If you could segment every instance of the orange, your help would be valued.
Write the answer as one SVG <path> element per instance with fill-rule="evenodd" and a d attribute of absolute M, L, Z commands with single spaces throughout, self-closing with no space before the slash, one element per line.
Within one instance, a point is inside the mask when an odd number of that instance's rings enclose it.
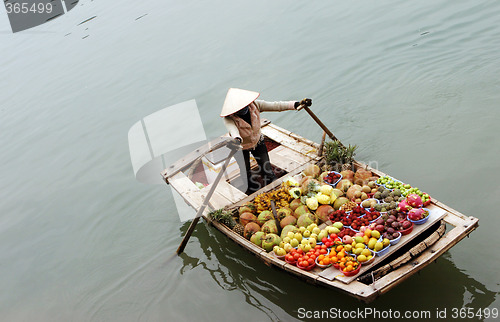
<path fill-rule="evenodd" d="M 327 257 L 325 259 L 324 257 L 323 263 L 324 261 L 324 265 L 326 265 L 330 264 L 330 259 L 331 258 Z"/>
<path fill-rule="evenodd" d="M 330 258 L 330 260 L 332 263 L 336 263 L 338 260 L 339 259 L 335 256 L 334 256 Z"/>
<path fill-rule="evenodd" d="M 318 255 L 318 261 L 322 261 L 325 257 L 324 255 L 320 255 L 319 257 Z"/>

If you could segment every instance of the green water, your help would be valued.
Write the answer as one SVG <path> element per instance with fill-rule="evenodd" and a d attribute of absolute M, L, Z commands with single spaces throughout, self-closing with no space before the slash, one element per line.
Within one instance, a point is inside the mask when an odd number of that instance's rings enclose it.
<path fill-rule="evenodd" d="M 338 292 L 310 285 L 266 265 L 200 221 L 182 257 L 173 255 L 189 223 L 180 223 L 169 186 L 136 183 L 129 157 L 127 135 L 129 128 L 143 117 L 168 106 L 195 98 L 208 136 L 213 138 L 226 131 L 218 115 L 229 86 L 259 91 L 265 100 L 294 100 L 311 96 L 314 111 L 343 142 L 360 145 L 357 160 L 378 164 L 379 169 L 413 185 L 464 214 L 480 218 L 480 228 L 425 269 L 367 306 L 380 310 L 448 310 L 448 320 L 453 308 L 500 309 L 499 251 L 496 242 L 500 220 L 498 214 L 499 145 L 498 132 L 500 92 L 500 3 L 493 1 L 358 1 L 354 2 L 242 1 L 163 1 L 111 3 L 83 0 L 70 13 L 34 29 L 12 35 L 6 14 L 0 20 L 1 85 L 0 188 L 0 320 L 5 321 L 233 321 L 298 320 L 300 310 L 354 310 L 367 305 Z M 319 142 L 322 132 L 305 113 L 284 112 L 264 115 L 278 125 Z M 83 24 L 79 23 L 93 16 L 97 18 Z"/>

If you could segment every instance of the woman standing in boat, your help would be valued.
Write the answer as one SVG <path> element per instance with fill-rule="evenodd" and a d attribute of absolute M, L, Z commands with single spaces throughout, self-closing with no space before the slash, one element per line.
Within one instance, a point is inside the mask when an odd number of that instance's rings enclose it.
<path fill-rule="evenodd" d="M 226 96 L 220 116 L 223 117 L 224 123 L 231 137 L 235 138 L 241 145 L 243 149 L 243 157 L 244 165 L 241 158 L 236 158 L 243 178 L 244 177 L 243 168 L 245 168 L 248 187 L 246 191 L 247 195 L 253 193 L 261 188 L 258 181 L 252 180 L 250 168 L 250 152 L 258 163 L 264 186 L 270 183 L 276 179 L 275 175 L 272 169 L 267 149 L 260 130 L 261 126 L 260 116 L 260 112 L 271 111 L 299 110 L 304 106 L 312 106 L 312 99 L 304 99 L 299 102 L 295 101 L 279 102 L 268 102 L 257 99 L 261 93 L 240 89 L 230 88 Z"/>

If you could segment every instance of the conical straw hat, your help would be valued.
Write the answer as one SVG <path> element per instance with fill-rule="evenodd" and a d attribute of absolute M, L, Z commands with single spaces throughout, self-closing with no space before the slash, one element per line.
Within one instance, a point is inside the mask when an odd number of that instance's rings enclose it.
<path fill-rule="evenodd" d="M 234 113 L 245 107 L 254 101 L 259 97 L 260 93 L 251 91 L 234 88 L 230 88 L 226 96 L 220 116 L 224 117 Z"/>

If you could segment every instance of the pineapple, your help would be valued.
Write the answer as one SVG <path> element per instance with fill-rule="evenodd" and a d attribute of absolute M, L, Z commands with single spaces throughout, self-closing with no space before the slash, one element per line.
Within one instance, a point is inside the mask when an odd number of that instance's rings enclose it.
<path fill-rule="evenodd" d="M 242 236 L 244 235 L 244 227 L 240 224 L 235 224 L 235 225 L 232 230 L 236 233 Z"/>
<path fill-rule="evenodd" d="M 225 225 L 231 229 L 236 225 L 236 222 L 233 218 L 230 212 L 226 211 L 222 208 L 221 209 L 215 210 L 209 213 L 208 216 L 209 219 L 213 220 Z"/>

